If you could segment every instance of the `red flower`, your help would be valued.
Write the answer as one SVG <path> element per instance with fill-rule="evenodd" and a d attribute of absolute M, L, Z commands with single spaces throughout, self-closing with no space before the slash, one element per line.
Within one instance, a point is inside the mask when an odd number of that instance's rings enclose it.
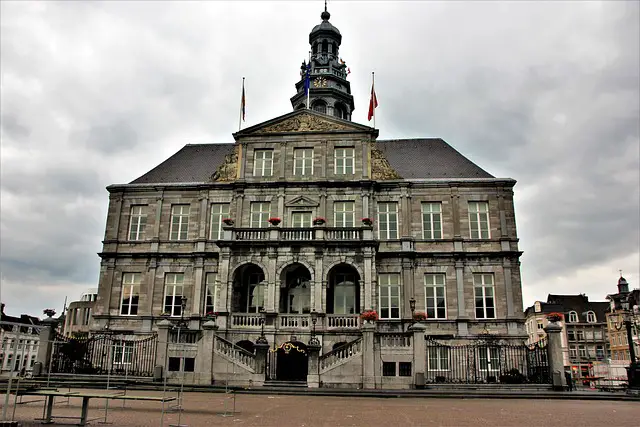
<path fill-rule="evenodd" d="M 376 321 L 379 317 L 376 311 L 374 310 L 365 310 L 360 316 L 362 320 L 372 321 Z"/>

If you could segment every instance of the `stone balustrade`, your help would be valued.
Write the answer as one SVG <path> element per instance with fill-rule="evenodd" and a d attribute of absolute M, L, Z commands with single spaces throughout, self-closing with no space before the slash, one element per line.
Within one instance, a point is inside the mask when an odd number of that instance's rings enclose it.
<path fill-rule="evenodd" d="M 273 227 L 266 228 L 249 228 L 225 227 L 224 230 L 222 241 L 277 241 L 288 242 L 311 241 L 338 241 L 347 242 L 369 240 L 373 240 L 373 231 L 371 226 L 355 227 L 346 227 L 342 228 L 318 226 L 307 228 L 293 228 Z"/>

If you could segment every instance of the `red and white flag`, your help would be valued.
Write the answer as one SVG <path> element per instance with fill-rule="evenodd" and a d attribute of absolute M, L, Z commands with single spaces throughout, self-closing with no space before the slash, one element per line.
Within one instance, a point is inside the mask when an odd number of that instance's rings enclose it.
<path fill-rule="evenodd" d="M 369 102 L 368 121 L 370 121 L 374 116 L 375 118 L 375 111 L 374 111 L 378 104 L 377 98 L 375 93 L 374 84 L 372 83 L 371 95 L 370 104 Z"/>

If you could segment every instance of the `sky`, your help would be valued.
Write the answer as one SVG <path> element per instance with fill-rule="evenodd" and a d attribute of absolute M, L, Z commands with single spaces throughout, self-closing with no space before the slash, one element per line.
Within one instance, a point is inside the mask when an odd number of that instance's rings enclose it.
<path fill-rule="evenodd" d="M 586 294 L 595 301 L 615 292 L 619 269 L 635 289 L 640 279 L 640 9 L 634 1 L 502 1 L 391 1 L 329 1 L 330 20 L 344 35 L 340 53 L 352 72 L 349 76 L 356 105 L 352 120 L 366 125 L 372 70 L 376 76 L 376 123 L 381 139 L 440 137 L 495 176 L 516 179 L 515 204 L 520 246 L 524 306 L 546 299 L 547 293 Z M 72 301 L 97 284 L 108 201 L 107 184 L 127 183 L 146 172 L 188 143 L 229 143 L 237 130 L 242 77 L 246 77 L 246 127 L 293 111 L 288 98 L 294 95 L 301 62 L 308 57 L 308 32 L 320 22 L 323 1 L 256 2 L 240 1 L 165 2 L 0 1 L 0 245 L 1 297 L 9 314 L 27 313 L 41 317 L 44 307 L 61 311 L 65 297 Z"/>

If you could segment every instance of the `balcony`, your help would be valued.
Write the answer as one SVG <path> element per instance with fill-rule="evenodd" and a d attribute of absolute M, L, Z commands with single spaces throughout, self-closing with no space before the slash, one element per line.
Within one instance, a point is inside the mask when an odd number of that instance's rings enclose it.
<path fill-rule="evenodd" d="M 316 326 L 316 331 L 329 330 L 358 330 L 360 327 L 360 320 L 359 315 L 326 314 L 324 317 L 319 317 Z M 307 314 L 292 314 L 282 313 L 277 315 L 274 324 L 276 330 L 309 331 L 312 329 L 311 315 Z M 240 329 L 257 331 L 261 329 L 262 315 L 255 313 L 235 313 L 230 315 L 229 326 L 232 329 Z"/>
<path fill-rule="evenodd" d="M 324 243 L 339 242 L 342 244 L 350 242 L 354 243 L 367 242 L 373 242 L 373 230 L 371 226 L 364 226 L 362 227 L 346 227 L 342 228 L 332 227 L 288 228 L 279 227 L 257 228 L 224 227 L 222 239 L 215 242 L 220 246 L 225 246 L 236 243 L 264 244 L 281 242 L 316 243 Z"/>

